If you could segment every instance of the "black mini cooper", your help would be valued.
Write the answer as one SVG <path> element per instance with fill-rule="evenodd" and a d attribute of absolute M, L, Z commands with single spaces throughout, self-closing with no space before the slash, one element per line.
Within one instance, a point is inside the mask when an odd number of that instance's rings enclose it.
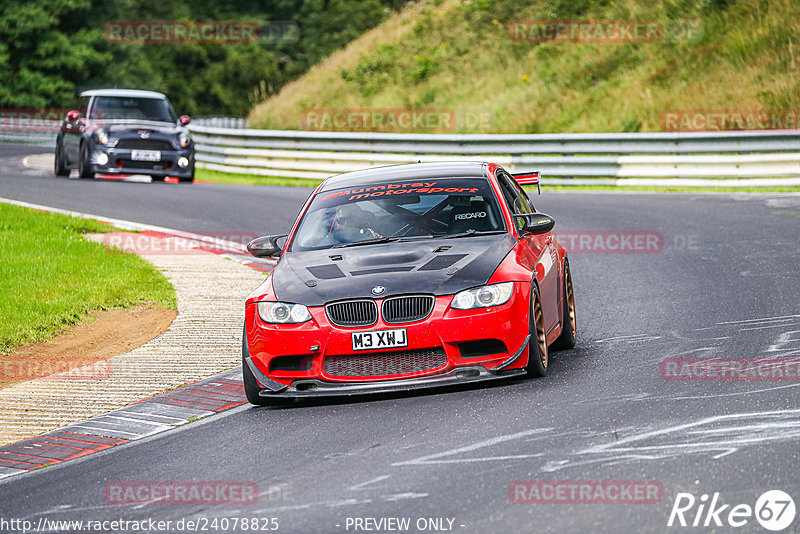
<path fill-rule="evenodd" d="M 68 176 L 71 169 L 77 168 L 81 178 L 94 178 L 96 173 L 115 175 L 143 174 L 151 176 L 154 181 L 162 181 L 167 177 L 176 177 L 182 182 L 193 182 L 195 165 L 194 148 L 190 133 L 186 127 L 190 121 L 188 116 L 177 117 L 165 95 L 157 92 L 136 90 L 105 89 L 82 92 L 80 96 L 88 101 L 85 116 L 78 110 L 68 111 L 57 136 L 54 168 L 56 176 Z"/>

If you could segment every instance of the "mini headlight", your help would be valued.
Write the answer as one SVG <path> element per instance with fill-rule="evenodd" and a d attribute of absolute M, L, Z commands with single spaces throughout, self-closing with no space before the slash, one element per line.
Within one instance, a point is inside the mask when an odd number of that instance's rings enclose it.
<path fill-rule="evenodd" d="M 189 144 L 190 138 L 189 134 L 185 133 L 186 132 L 181 132 L 179 135 L 179 140 L 180 146 L 185 148 Z"/>
<path fill-rule="evenodd" d="M 311 316 L 306 306 L 298 304 L 292 304 L 280 302 L 261 302 L 257 303 L 259 315 L 263 321 L 267 323 L 278 324 L 301 323 L 311 320 Z"/>
<path fill-rule="evenodd" d="M 101 144 L 106 144 L 108 141 L 108 135 L 106 131 L 102 129 L 100 129 L 95 133 L 98 142 Z"/>
<path fill-rule="evenodd" d="M 496 306 L 506 303 L 510 298 L 513 291 L 513 282 L 505 282 L 496 284 L 488 285 L 473 289 L 462 291 L 455 295 L 451 304 L 451 308 L 464 310 Z"/>

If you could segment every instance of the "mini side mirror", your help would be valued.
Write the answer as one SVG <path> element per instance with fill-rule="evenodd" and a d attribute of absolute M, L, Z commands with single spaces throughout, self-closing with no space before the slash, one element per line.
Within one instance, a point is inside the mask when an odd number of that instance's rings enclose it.
<path fill-rule="evenodd" d="M 260 258 L 266 258 L 279 256 L 285 243 L 279 245 L 278 241 L 288 236 L 284 234 L 282 235 L 272 235 L 259 237 L 251 241 L 247 245 L 247 250 L 252 256 Z"/>
<path fill-rule="evenodd" d="M 531 214 L 517 215 L 515 217 L 520 225 L 520 230 L 525 233 L 533 235 L 547 233 L 553 229 L 555 225 L 554 219 L 549 215 L 542 213 L 529 213 Z"/>
<path fill-rule="evenodd" d="M 180 124 L 184 126 L 188 125 L 191 121 L 190 117 L 187 115 L 181 115 L 179 119 Z"/>
<path fill-rule="evenodd" d="M 80 112 L 77 110 L 72 110 L 67 113 L 66 118 L 67 121 L 72 122 L 78 120 L 81 116 Z"/>

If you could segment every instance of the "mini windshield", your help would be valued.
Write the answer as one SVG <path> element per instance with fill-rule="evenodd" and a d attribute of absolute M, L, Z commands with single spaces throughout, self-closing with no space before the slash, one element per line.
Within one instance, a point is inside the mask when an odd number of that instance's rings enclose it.
<path fill-rule="evenodd" d="M 505 232 L 505 226 L 497 201 L 487 179 L 475 178 L 420 179 L 416 181 L 366 185 L 319 192 L 305 214 L 293 239 L 291 250 L 298 251 L 350 246 L 399 240 L 479 235 L 486 232 Z"/>
<path fill-rule="evenodd" d="M 144 120 L 176 123 L 176 117 L 168 102 L 164 99 L 152 98 L 118 97 L 99 96 L 93 99 L 90 114 L 90 119 L 109 120 L 117 119 Z"/>

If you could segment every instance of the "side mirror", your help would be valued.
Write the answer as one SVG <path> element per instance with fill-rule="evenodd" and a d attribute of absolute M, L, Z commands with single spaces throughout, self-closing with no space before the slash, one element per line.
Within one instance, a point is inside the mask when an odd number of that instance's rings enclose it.
<path fill-rule="evenodd" d="M 515 217 L 521 224 L 521 232 L 535 235 L 549 232 L 555 227 L 555 220 L 550 216 L 543 213 L 529 213 L 531 214 L 515 215 Z"/>
<path fill-rule="evenodd" d="M 247 245 L 247 250 L 252 256 L 260 258 L 266 258 L 279 256 L 283 248 L 283 245 L 279 245 L 278 241 L 288 236 L 285 234 L 282 235 L 272 235 L 259 237 L 251 241 Z"/>
<path fill-rule="evenodd" d="M 190 117 L 187 115 L 181 115 L 179 119 L 180 124 L 184 126 L 188 125 L 191 121 Z"/>
<path fill-rule="evenodd" d="M 66 120 L 70 122 L 74 122 L 82 116 L 78 110 L 72 110 L 68 112 L 66 116 Z"/>

